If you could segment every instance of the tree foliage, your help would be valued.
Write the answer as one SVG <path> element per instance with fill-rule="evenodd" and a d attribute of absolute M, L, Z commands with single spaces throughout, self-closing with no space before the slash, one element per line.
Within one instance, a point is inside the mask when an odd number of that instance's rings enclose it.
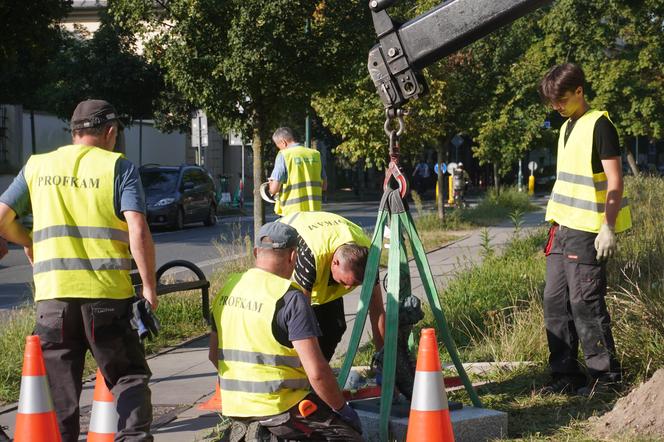
<path fill-rule="evenodd" d="M 0 23 L 2 23 L 2 34 L 0 40 L 0 103 L 21 103 L 33 109 L 39 104 L 39 96 L 33 92 L 43 81 L 43 68 L 56 56 L 62 37 L 62 31 L 58 24 L 71 7 L 68 1 L 59 0 L 23 1 L 0 0 Z"/>
<path fill-rule="evenodd" d="M 548 130 L 543 127 L 544 120 L 554 120 L 557 127 L 561 121 L 556 114 L 542 104 L 536 92 L 540 79 L 552 65 L 568 61 L 576 62 L 584 68 L 588 79 L 587 96 L 592 106 L 608 110 L 624 139 L 641 134 L 658 140 L 663 137 L 664 105 L 664 3 L 659 0 L 559 0 L 549 7 L 536 11 L 430 67 L 426 71 L 432 93 L 423 99 L 411 101 L 406 140 L 412 149 L 416 150 L 457 132 L 468 134 L 474 139 L 473 154 L 483 164 L 493 164 L 500 174 L 508 173 L 519 158 L 532 149 L 544 146 L 554 148 L 558 129 Z M 369 155 L 375 165 L 386 161 L 381 125 L 380 104 L 367 75 L 362 72 L 351 82 L 356 88 L 337 91 L 316 99 L 315 106 L 328 126 L 344 138 L 337 152 L 352 158 Z M 434 0 L 416 2 L 414 9 L 403 11 L 411 17 L 437 4 Z"/>
<path fill-rule="evenodd" d="M 51 63 L 43 70 L 45 80 L 37 90 L 42 102 L 40 108 L 53 112 L 63 118 L 68 119 L 79 101 L 90 98 L 103 98 L 114 104 L 119 113 L 127 116 L 131 119 L 151 118 L 153 114 L 153 103 L 162 91 L 164 87 L 161 73 L 157 66 L 146 62 L 144 58 L 136 54 L 135 41 L 134 37 L 116 26 L 103 14 L 100 27 L 91 37 L 85 30 L 79 29 L 72 33 L 63 33 L 63 38 L 58 52 Z"/>
<path fill-rule="evenodd" d="M 370 36 L 365 28 L 367 9 L 363 3 L 338 0 L 315 1 L 299 0 L 276 0 L 268 2 L 253 0 L 178 0 L 158 3 L 159 7 L 142 0 L 117 0 L 112 7 L 112 13 L 119 24 L 134 33 L 140 33 L 145 43 L 146 55 L 162 67 L 169 85 L 187 101 L 206 110 L 208 115 L 221 130 L 235 129 L 252 135 L 254 158 L 254 191 L 255 229 L 263 222 L 262 202 L 257 191 L 263 177 L 263 147 L 271 129 L 295 113 L 304 117 L 311 94 L 339 81 L 348 65 L 354 65 L 358 50 Z"/>

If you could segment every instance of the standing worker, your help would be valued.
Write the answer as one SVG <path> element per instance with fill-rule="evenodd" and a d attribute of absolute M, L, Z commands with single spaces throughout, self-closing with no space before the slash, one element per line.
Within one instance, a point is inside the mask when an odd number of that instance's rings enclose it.
<path fill-rule="evenodd" d="M 363 282 L 369 247 L 371 242 L 360 227 L 348 220 L 336 214 L 325 212 L 300 212 L 287 217 L 283 217 L 280 221 L 296 228 L 300 236 L 297 251 L 297 260 L 294 276 L 295 281 L 303 288 L 305 294 L 309 296 L 322 331 L 319 342 L 325 358 L 330 361 L 347 328 L 343 301 L 342 297 L 347 294 Z M 380 284 L 377 280 L 374 285 L 369 310 L 374 344 L 377 350 L 382 349 L 385 335 L 385 312 Z"/>
<path fill-rule="evenodd" d="M 631 228 L 631 218 L 627 200 L 623 196 L 623 183 L 620 146 L 617 132 L 606 111 L 592 110 L 584 98 L 585 76 L 580 67 L 569 62 L 551 68 L 540 83 L 539 92 L 543 100 L 567 119 L 560 129 L 557 159 L 557 178 L 547 207 L 546 220 L 552 223 L 546 249 L 547 261 L 546 284 L 543 298 L 545 323 L 550 354 L 549 361 L 553 381 L 541 392 L 589 395 L 596 388 L 604 388 L 621 381 L 621 369 L 617 360 L 605 299 L 607 288 L 606 261 L 615 254 L 617 246 L 616 234 Z M 589 379 L 581 371 L 577 358 L 579 342 L 583 351 Z"/>
<path fill-rule="evenodd" d="M 269 192 L 273 195 L 280 193 L 275 202 L 275 214 L 283 216 L 302 211 L 316 211 L 321 210 L 322 192 L 326 190 L 327 185 L 325 172 L 322 167 L 321 156 L 317 150 L 305 147 L 296 141 L 292 130 L 287 127 L 281 127 L 275 131 L 272 138 L 279 151 L 276 157 L 273 171 L 269 179 Z"/>
<path fill-rule="evenodd" d="M 79 435 L 79 401 L 86 350 L 90 349 L 116 401 L 120 424 L 114 440 L 151 441 L 150 428 L 152 417 L 151 396 L 148 383 L 151 374 L 137 334 L 130 326 L 131 305 L 134 292 L 129 274 L 133 255 L 142 279 L 142 295 L 156 310 L 155 253 L 151 235 L 145 219 L 145 204 L 143 190 L 137 170 L 131 162 L 113 151 L 121 124 L 113 106 L 104 100 L 87 100 L 78 104 L 71 119 L 73 143 L 46 154 L 33 155 L 0 199 L 0 235 L 24 247 L 33 267 L 36 308 L 36 333 L 40 338 L 47 373 L 62 440 L 76 442 Z M 31 208 L 35 225 L 32 236 L 17 222 L 16 217 L 28 214 Z"/>
<path fill-rule="evenodd" d="M 267 223 L 259 229 L 254 250 L 257 265 L 243 274 L 232 276 L 215 298 L 212 309 L 213 329 L 210 338 L 209 358 L 219 372 L 224 415 L 233 418 L 231 441 L 258 441 L 259 427 L 267 428 L 274 436 L 288 440 L 361 441 L 361 424 L 356 413 L 345 401 L 330 367 L 322 354 L 317 341 L 320 331 L 309 301 L 290 279 L 296 262 L 297 230 L 282 223 Z"/>

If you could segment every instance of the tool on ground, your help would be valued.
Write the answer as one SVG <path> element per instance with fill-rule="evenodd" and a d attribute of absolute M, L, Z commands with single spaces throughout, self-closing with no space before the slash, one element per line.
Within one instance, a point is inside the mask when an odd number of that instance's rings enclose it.
<path fill-rule="evenodd" d="M 112 442 L 118 429 L 118 424 L 119 416 L 114 401 L 114 397 L 108 388 L 104 376 L 98 367 L 96 374 L 96 378 L 89 426 L 87 438 L 87 442 Z"/>
<path fill-rule="evenodd" d="M 17 442 L 61 442 L 61 438 L 47 377 L 39 337 L 33 335 L 26 337 L 26 345 L 24 355 L 19 401 L 13 440 Z"/>
<path fill-rule="evenodd" d="M 438 351 L 438 347 L 434 329 L 422 329 L 419 346 L 415 382 L 407 433 L 407 442 L 453 442 L 454 438 L 441 366 Z"/>
<path fill-rule="evenodd" d="M 318 408 L 316 404 L 310 400 L 306 399 L 304 399 L 299 403 L 298 408 L 299 411 L 302 416 L 306 418 L 307 417 L 315 412 Z"/>
<path fill-rule="evenodd" d="M 158 335 L 160 328 L 160 323 L 156 315 L 153 311 L 147 300 L 143 298 L 137 298 L 132 304 L 132 317 L 130 321 L 132 328 L 137 331 L 138 336 L 142 340 L 148 338 L 151 340 Z"/>

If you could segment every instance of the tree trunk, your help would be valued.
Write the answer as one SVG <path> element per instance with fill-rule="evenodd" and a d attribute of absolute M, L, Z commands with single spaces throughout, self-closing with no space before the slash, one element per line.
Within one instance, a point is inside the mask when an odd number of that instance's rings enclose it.
<path fill-rule="evenodd" d="M 625 148 L 626 152 L 626 156 L 628 164 L 634 176 L 638 176 L 639 172 L 637 164 L 634 156 L 631 150 L 627 147 Z"/>
<path fill-rule="evenodd" d="M 265 214 L 263 201 L 260 195 L 260 187 L 263 181 L 263 162 L 262 158 L 263 144 L 263 123 L 261 114 L 256 112 L 254 116 L 253 137 L 252 145 L 253 155 L 253 163 L 254 187 L 253 191 L 254 211 L 254 237 L 255 239 L 260 228 L 265 223 Z"/>
<path fill-rule="evenodd" d="M 498 164 L 494 161 L 493 166 L 494 185 L 497 195 L 500 191 L 500 177 L 498 171 Z"/>

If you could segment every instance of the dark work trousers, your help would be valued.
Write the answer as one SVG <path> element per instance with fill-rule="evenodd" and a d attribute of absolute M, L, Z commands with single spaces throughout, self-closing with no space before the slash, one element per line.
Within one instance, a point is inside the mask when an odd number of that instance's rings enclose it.
<path fill-rule="evenodd" d="M 568 376 L 580 384 L 585 381 L 585 376 L 581 370 L 577 359 L 579 342 L 583 351 L 588 374 L 593 379 L 600 379 L 610 381 L 619 381 L 621 370 L 615 356 L 615 346 L 610 325 L 610 318 L 605 301 L 607 285 L 605 264 L 595 261 L 596 251 L 593 244 L 597 234 L 561 227 L 551 229 L 546 262 L 546 284 L 543 297 L 544 315 L 548 344 L 550 353 L 549 362 L 553 378 Z"/>
<path fill-rule="evenodd" d="M 319 324 L 322 334 L 319 338 L 319 342 L 323 355 L 329 362 L 332 358 L 338 344 L 341 340 L 347 328 L 345 317 L 344 305 L 342 297 L 322 305 L 313 305 L 313 309 Z"/>
<path fill-rule="evenodd" d="M 364 440 L 360 434 L 343 420 L 326 404 L 316 395 L 312 393 L 305 398 L 315 403 L 317 407 L 316 411 L 306 417 L 301 416 L 298 407 L 299 403 L 284 413 L 275 416 L 256 418 L 233 418 L 231 431 L 227 431 L 221 441 L 226 442 L 253 442 L 266 439 L 256 437 L 257 427 L 252 426 L 258 424 L 270 432 L 273 437 L 268 440 L 291 441 L 309 440 L 319 441 L 360 442 Z"/>
<path fill-rule="evenodd" d="M 151 394 L 148 385 L 151 373 L 145 359 L 144 351 L 136 333 L 130 326 L 131 299 L 122 300 L 100 299 L 69 299 L 45 300 L 37 302 L 36 334 L 40 337 L 48 378 L 63 442 L 77 442 L 79 434 L 79 400 L 82 388 L 82 378 L 86 350 L 91 351 L 115 399 L 119 420 L 115 441 L 151 441 L 150 428 L 152 417 Z"/>

